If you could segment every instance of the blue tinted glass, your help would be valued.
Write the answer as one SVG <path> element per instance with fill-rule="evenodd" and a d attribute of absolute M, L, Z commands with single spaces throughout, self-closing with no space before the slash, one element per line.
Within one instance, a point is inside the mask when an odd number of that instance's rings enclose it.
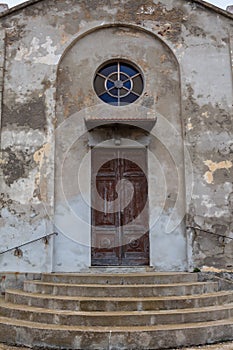
<path fill-rule="evenodd" d="M 99 73 L 105 75 L 103 76 L 108 76 L 112 73 L 117 71 L 117 64 L 111 64 L 103 68 L 99 71 Z"/>
<path fill-rule="evenodd" d="M 131 89 L 132 85 L 131 87 L 131 81 L 128 81 L 123 84 L 124 86 L 125 87 L 129 89 Z"/>
<path fill-rule="evenodd" d="M 107 88 L 109 89 L 113 87 L 114 85 L 114 83 L 110 81 L 107 81 Z"/>
<path fill-rule="evenodd" d="M 107 93 L 104 94 L 99 97 L 105 102 L 111 104 L 117 104 L 117 100 L 118 102 L 117 98 L 115 98 L 111 96 Z"/>
<path fill-rule="evenodd" d="M 134 102 L 138 97 L 135 95 L 131 93 L 125 97 L 121 98 L 121 105 L 128 104 Z"/>
<path fill-rule="evenodd" d="M 126 64 L 120 64 L 121 73 L 122 72 L 123 72 L 130 76 L 132 76 L 138 73 L 134 68 L 129 66 Z"/>

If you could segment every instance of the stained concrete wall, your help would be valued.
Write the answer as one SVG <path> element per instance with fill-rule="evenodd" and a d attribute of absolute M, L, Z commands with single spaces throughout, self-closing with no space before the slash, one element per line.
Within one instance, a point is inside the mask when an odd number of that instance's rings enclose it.
<path fill-rule="evenodd" d="M 146 2 L 142 1 L 81 1 L 67 0 L 60 1 L 39 1 L 1 17 L 1 47 L 2 57 L 0 73 L 4 82 L 2 86 L 1 135 L 1 200 L 0 245 L 2 251 L 40 237 L 57 229 L 60 234 L 45 245 L 42 240 L 22 248 L 23 256 L 15 256 L 14 251 L 0 255 L 1 270 L 35 272 L 56 270 L 71 271 L 85 269 L 90 263 L 90 248 L 82 242 L 59 227 L 60 222 L 69 221 L 69 212 L 63 221 L 61 186 L 65 183 L 66 195 L 73 204 L 68 210 L 81 212 L 83 227 L 90 222 L 88 209 L 73 188 L 73 180 L 77 165 L 89 151 L 87 130 L 84 120 L 87 115 L 106 113 L 116 113 L 116 107 L 108 107 L 96 97 L 92 84 L 94 72 L 106 60 L 120 57 L 134 62 L 142 69 L 146 83 L 143 96 L 126 111 L 130 114 L 156 114 L 157 122 L 151 133 L 149 169 L 151 169 L 150 205 L 152 218 L 154 208 L 158 219 L 151 226 L 151 264 L 159 270 L 183 270 L 205 265 L 223 267 L 232 265 L 233 242 L 207 234 L 185 230 L 185 225 L 196 226 L 232 237 L 232 175 L 233 171 L 232 146 L 232 26 L 231 15 L 216 12 L 195 2 L 175 1 Z M 66 145 L 70 145 L 68 161 L 75 165 L 65 177 L 61 176 L 61 158 L 67 151 Z M 156 188 L 156 184 L 161 197 L 156 202 Z"/>

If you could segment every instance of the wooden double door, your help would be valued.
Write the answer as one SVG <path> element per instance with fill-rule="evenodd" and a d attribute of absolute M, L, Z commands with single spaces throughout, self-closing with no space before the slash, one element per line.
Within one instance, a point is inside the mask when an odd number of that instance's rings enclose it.
<path fill-rule="evenodd" d="M 141 266 L 149 264 L 149 224 L 148 201 L 147 162 L 147 151 L 145 148 L 133 149 L 124 149 L 118 148 L 114 149 L 96 148 L 92 150 L 92 266 Z"/>

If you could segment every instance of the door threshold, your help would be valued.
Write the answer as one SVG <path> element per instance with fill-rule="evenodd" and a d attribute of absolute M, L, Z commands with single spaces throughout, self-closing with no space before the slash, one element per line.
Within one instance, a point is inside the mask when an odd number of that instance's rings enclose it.
<path fill-rule="evenodd" d="M 116 273 L 129 272 L 150 272 L 155 271 L 155 268 L 152 266 L 90 266 L 89 269 L 89 271 L 96 272 L 107 272 L 112 273 L 112 272 Z"/>

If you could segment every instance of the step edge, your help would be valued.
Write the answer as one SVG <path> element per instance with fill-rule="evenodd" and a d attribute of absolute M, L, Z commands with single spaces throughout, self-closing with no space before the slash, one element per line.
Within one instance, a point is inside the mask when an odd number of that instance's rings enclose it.
<path fill-rule="evenodd" d="M 218 285 L 218 282 L 209 281 L 205 282 L 192 282 L 182 283 L 160 284 L 108 284 L 80 284 L 70 283 L 48 282 L 44 282 L 39 280 L 35 280 L 31 281 L 28 280 L 24 281 L 24 286 L 29 284 L 38 286 L 59 287 L 69 287 L 73 288 L 77 287 L 94 288 L 148 288 L 170 288 L 174 287 L 195 286 L 216 285 Z"/>
<path fill-rule="evenodd" d="M 193 329 L 213 327 L 224 326 L 229 325 L 233 327 L 233 318 L 223 319 L 215 321 L 199 322 L 194 323 L 176 324 L 167 324 L 152 326 L 134 326 L 114 327 L 110 327 L 102 326 L 104 327 L 96 326 L 76 326 L 60 325 L 43 323 L 33 322 L 23 320 L 19 320 L 6 317 L 0 317 L 0 327 L 2 323 L 5 326 L 24 327 L 33 329 L 44 330 L 42 329 L 48 330 L 73 331 L 78 332 L 76 331 L 84 332 L 82 331 L 101 332 L 109 332 L 113 333 L 122 332 L 126 332 L 131 333 L 140 331 L 142 332 L 146 332 L 164 330 L 168 331 L 171 330 L 178 330 Z"/>
<path fill-rule="evenodd" d="M 182 314 L 194 314 L 208 312 L 220 311 L 229 310 L 233 309 L 233 301 L 232 303 L 221 305 L 214 305 L 203 307 L 192 308 L 161 310 L 144 310 L 140 311 L 136 310 L 128 311 L 79 311 L 75 310 L 73 311 L 66 309 L 65 310 L 44 308 L 40 307 L 35 307 L 27 305 L 10 303 L 0 304 L 0 310 L 4 309 L 27 312 L 36 313 L 50 314 L 54 315 L 59 314 L 59 315 L 76 316 L 95 316 L 93 317 L 102 316 L 120 316 L 139 315 L 137 316 L 144 315 L 161 315 L 168 314 L 172 315 L 177 314 L 177 315 Z"/>
<path fill-rule="evenodd" d="M 157 301 L 168 300 L 172 300 L 201 299 L 212 298 L 232 295 L 233 291 L 219 291 L 207 293 L 188 295 L 159 296 L 149 297 L 91 297 L 77 296 L 55 295 L 49 294 L 33 293 L 20 290 L 8 289 L 6 291 L 6 296 L 9 295 L 28 297 L 44 299 L 51 299 L 72 301 L 91 301 L 95 300 L 106 301 L 145 301 L 150 301 L 154 300 Z"/>

